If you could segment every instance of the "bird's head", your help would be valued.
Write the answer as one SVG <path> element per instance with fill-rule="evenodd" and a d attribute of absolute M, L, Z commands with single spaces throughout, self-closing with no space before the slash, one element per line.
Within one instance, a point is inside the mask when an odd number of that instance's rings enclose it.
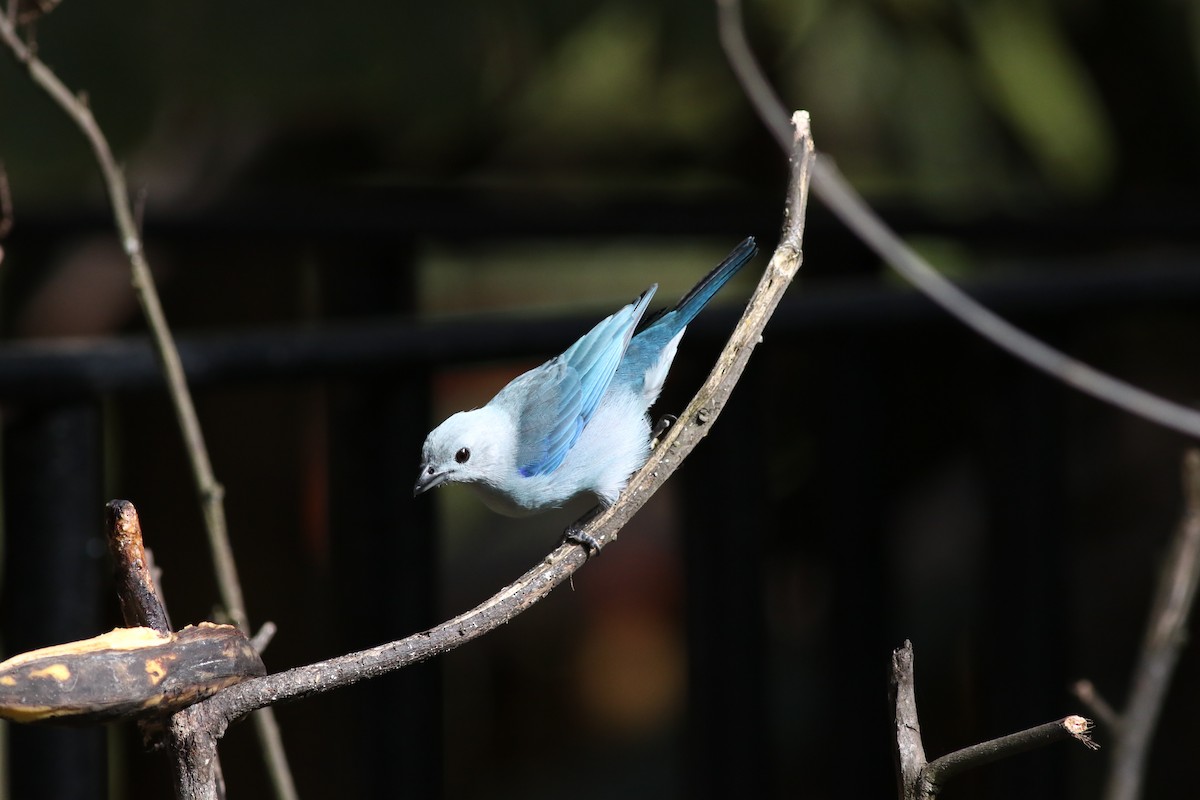
<path fill-rule="evenodd" d="M 505 417 L 486 407 L 452 415 L 428 434 L 423 446 L 420 471 L 414 490 L 415 496 L 445 483 L 479 483 L 496 485 L 503 479 L 505 466 L 512 460 L 504 458 L 505 443 L 511 441 L 511 435 L 506 435 L 505 425 L 511 426 L 511 422 Z"/>

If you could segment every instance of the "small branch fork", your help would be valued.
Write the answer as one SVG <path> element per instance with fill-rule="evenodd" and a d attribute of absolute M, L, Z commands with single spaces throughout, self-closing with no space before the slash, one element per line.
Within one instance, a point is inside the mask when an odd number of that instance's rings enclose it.
<path fill-rule="evenodd" d="M 914 683 L 914 657 L 912 643 L 906 640 L 893 654 L 890 693 L 894 712 L 896 769 L 899 793 L 902 800 L 934 800 L 948 780 L 966 771 L 1034 748 L 1069 739 L 1075 739 L 1090 749 L 1099 748 L 1089 735 L 1093 726 L 1090 720 L 1074 715 L 952 752 L 930 762 L 926 761 L 917 712 Z"/>
<path fill-rule="evenodd" d="M 477 607 L 434 628 L 391 643 L 237 684 L 188 709 L 188 726 L 200 726 L 219 739 L 229 724 L 252 711 L 277 702 L 296 699 L 366 680 L 442 654 L 499 627 L 532 606 L 573 575 L 589 558 L 581 545 L 569 543 L 561 545 L 526 574 Z M 745 367 L 769 317 L 800 266 L 808 183 L 813 151 L 806 112 L 798 112 L 793 116 L 794 136 L 790 183 L 782 239 L 741 319 L 708 378 L 677 423 L 672 426 L 642 469 L 634 475 L 615 505 L 585 516 L 577 527 L 603 547 L 616 539 L 618 531 L 665 481 L 708 432 Z"/>
<path fill-rule="evenodd" d="M 106 506 L 109 548 L 114 560 L 118 594 L 124 621 L 128 627 L 145 626 L 162 633 L 170 633 L 171 629 L 167 612 L 153 579 L 144 547 L 140 521 L 134 506 L 127 501 L 115 500 Z M 225 798 L 225 788 L 214 738 L 205 739 L 173 723 L 164 733 L 160 723 L 147 721 L 140 723 L 146 743 L 157 747 L 165 743 L 167 748 L 181 763 L 176 763 L 177 796 L 184 798 L 200 797 Z M 205 792 L 188 783 L 199 775 L 205 775 Z M 186 718 L 190 709 L 184 709 L 173 716 Z"/>
<path fill-rule="evenodd" d="M 1125 710 L 1119 712 L 1106 702 L 1090 681 L 1081 680 L 1072 687 L 1074 692 L 1112 732 L 1115 739 L 1104 796 L 1105 800 L 1135 800 L 1142 796 L 1146 764 L 1153 737 L 1180 654 L 1187 640 L 1188 622 L 1200 582 L 1200 449 L 1191 449 L 1183 456 L 1182 473 L 1184 511 L 1160 571 L 1155 598 L 1148 619 Z"/>

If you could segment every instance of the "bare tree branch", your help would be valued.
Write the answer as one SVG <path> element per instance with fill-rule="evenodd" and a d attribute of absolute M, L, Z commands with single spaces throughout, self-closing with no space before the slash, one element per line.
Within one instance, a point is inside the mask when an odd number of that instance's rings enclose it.
<path fill-rule="evenodd" d="M 1121 720 L 1119 714 L 1098 691 L 1092 682 L 1082 678 L 1071 685 L 1071 691 L 1098 720 L 1103 725 L 1116 735 L 1120 735 Z"/>
<path fill-rule="evenodd" d="M 820 157 L 813 168 L 812 193 L 887 264 L 937 305 L 987 340 L 1027 364 L 1088 395 L 1147 420 L 1195 438 L 1200 438 L 1200 411 L 1172 402 L 1099 370 L 1040 341 L 978 303 L 943 276 L 893 232 L 847 182 L 827 156 Z M 766 79 L 746 39 L 739 0 L 716 0 L 720 38 L 732 69 L 765 126 L 785 151 L 789 150 L 786 109 Z"/>
<path fill-rule="evenodd" d="M 896 770 L 899 796 L 905 800 L 911 800 L 912 787 L 916 786 L 927 763 L 921 733 L 915 696 L 914 655 L 912 642 L 906 639 L 902 646 L 893 651 L 889 691 L 893 711 Z"/>
<path fill-rule="evenodd" d="M 249 624 L 227 529 L 223 500 L 223 489 L 215 477 L 201 428 L 178 353 L 161 305 L 131 204 L 123 172 L 114 159 L 110 146 L 83 96 L 72 93 L 50 68 L 44 64 L 19 37 L 11 11 L 9 15 L 0 15 L 0 38 L 18 62 L 25 66 L 33 83 L 44 91 L 76 125 L 91 146 L 108 192 L 117 230 L 131 267 L 133 286 L 147 320 L 184 441 L 202 509 L 217 581 L 225 611 L 237 627 L 249 635 Z M 272 714 L 268 713 L 256 718 L 256 726 L 276 795 L 281 800 L 298 798 L 287 764 L 280 735 Z"/>
<path fill-rule="evenodd" d="M 1147 758 L 1170 683 L 1187 636 L 1189 618 L 1200 582 L 1200 450 L 1193 449 L 1184 453 L 1182 474 L 1185 509 L 1162 566 L 1142 645 L 1131 683 L 1130 695 L 1124 711 L 1117 713 L 1102 699 L 1090 681 L 1078 681 L 1074 688 L 1077 694 L 1105 713 L 1112 725 L 1115 741 L 1104 797 L 1108 800 L 1135 800 L 1142 796 Z"/>
<path fill-rule="evenodd" d="M 165 605 L 156 587 L 145 552 L 139 517 L 132 503 L 115 499 L 106 506 L 108 542 L 116 567 L 115 574 L 118 585 L 117 589 L 125 624 L 130 627 L 145 626 L 162 633 L 170 633 L 171 626 Z"/>
<path fill-rule="evenodd" d="M 1069 739 L 1075 739 L 1090 749 L 1097 749 L 1098 745 L 1092 740 L 1089 734 L 1093 726 L 1092 722 L 1080 716 L 1072 715 L 1065 718 L 954 751 L 931 762 L 921 772 L 916 795 L 919 800 L 933 800 L 948 780 L 971 769 L 1039 747 Z"/>
<path fill-rule="evenodd" d="M 449 650 L 505 623 L 572 575 L 588 558 L 580 546 L 565 543 L 517 582 L 477 608 L 430 631 L 380 647 L 282 673 L 262 682 L 257 682 L 215 704 L 199 703 L 172 717 L 173 738 L 182 743 L 176 755 L 176 769 L 191 771 L 179 781 L 181 797 L 216 797 L 219 780 L 215 744 L 230 722 L 273 703 L 354 683 Z M 709 378 L 686 411 L 682 422 L 672 428 L 614 506 L 589 516 L 584 531 L 603 547 L 669 476 L 706 433 L 719 414 L 760 337 L 763 327 L 800 265 L 803 228 L 813 153 L 807 115 L 798 111 L 792 151 L 792 179 L 786 207 L 783 237 L 750 304 Z M 92 146 L 108 186 L 119 233 L 133 269 L 135 283 L 151 326 L 180 418 L 210 531 L 215 531 L 213 549 L 219 575 L 233 579 L 222 587 L 226 606 L 241 628 L 245 628 L 246 620 L 224 530 L 222 490 L 214 479 L 183 375 L 151 278 L 122 174 L 85 101 L 71 93 L 19 39 L 10 20 L 0 18 L 0 37 L 33 78 L 76 123 Z"/>
<path fill-rule="evenodd" d="M 265 651 L 274 637 L 277 631 L 275 623 L 268 621 L 261 626 L 259 630 L 251 639 L 251 644 L 260 654 Z"/>
<path fill-rule="evenodd" d="M 223 800 L 226 794 L 224 781 L 217 750 L 219 735 L 212 732 L 211 727 L 203 722 L 203 715 L 195 705 L 182 710 L 171 717 L 168 732 L 172 746 L 170 747 L 176 781 L 176 797 L 180 800 Z"/>
<path fill-rule="evenodd" d="M 107 505 L 108 543 L 115 562 L 119 596 L 125 625 L 150 627 L 161 633 L 170 633 L 169 617 L 152 575 L 145 551 L 139 517 L 132 503 L 115 499 Z M 153 746 L 162 742 L 175 760 L 176 795 L 181 798 L 193 798 L 191 781 L 198 779 L 212 789 L 212 800 L 224 796 L 224 784 L 215 740 L 174 724 L 175 718 L 188 719 L 188 712 L 187 708 L 173 715 L 172 723 L 164 729 L 160 721 L 144 720 L 139 723 L 145 741 Z"/>
<path fill-rule="evenodd" d="M 1080 716 L 1074 715 L 958 750 L 926 763 L 915 697 L 914 657 L 912 643 L 907 640 L 893 652 L 890 691 L 895 724 L 895 755 L 897 763 L 898 795 L 902 800 L 934 800 L 947 781 L 966 771 L 1028 750 L 1070 738 L 1076 739 L 1090 749 L 1099 748 L 1090 736 L 1092 722 Z"/>
<path fill-rule="evenodd" d="M 222 736 L 228 724 L 254 710 L 275 703 L 302 698 L 366 680 L 445 653 L 498 628 L 545 597 L 550 591 L 570 578 L 589 559 L 583 546 L 568 542 L 550 553 L 543 561 L 479 606 L 434 628 L 391 643 L 244 682 L 188 709 L 195 724 L 206 725 L 214 736 Z M 708 432 L 738 380 L 772 312 L 800 266 L 807 191 L 813 152 L 807 114 L 799 111 L 793 118 L 796 129 L 783 237 L 743 315 L 708 378 L 679 419 L 655 449 L 647 462 L 631 479 L 618 501 L 610 508 L 586 515 L 579 530 L 593 537 L 602 548 L 616 539 L 618 531 L 665 481 Z"/>
<path fill-rule="evenodd" d="M 779 243 L 735 330 L 706 381 L 675 424 L 668 430 L 646 464 L 631 479 L 618 502 L 591 519 L 583 532 L 592 535 L 600 545 L 616 538 L 616 533 L 672 473 L 705 435 L 724 406 L 761 336 L 766 324 L 801 264 L 803 235 L 810 179 L 816 165 L 807 112 L 799 111 L 791 116 L 793 142 L 788 150 L 791 176 L 784 212 L 784 225 Z"/>

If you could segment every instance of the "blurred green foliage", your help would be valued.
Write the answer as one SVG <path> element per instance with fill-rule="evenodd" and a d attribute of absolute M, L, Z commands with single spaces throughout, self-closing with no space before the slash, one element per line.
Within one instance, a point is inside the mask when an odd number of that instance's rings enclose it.
<path fill-rule="evenodd" d="M 585 190 L 744 185 L 775 173 L 779 161 L 732 79 L 717 43 L 713 8 L 695 0 L 556 2 L 298 4 L 116 0 L 106 3 L 66 2 L 35 29 L 40 53 L 71 86 L 83 89 L 136 179 L 165 197 L 194 200 L 238 183 L 262 186 L 336 182 L 553 185 Z M 1180 147 L 1200 133 L 1196 5 L 1152 0 L 1134 9 L 1059 0 L 843 0 L 750 0 L 745 7 L 752 41 L 788 104 L 811 110 L 818 141 L 866 189 L 949 212 L 1110 196 L 1128 187 L 1173 190 L 1198 170 Z M 6 62 L 0 69 L 0 148 L 22 203 L 71 202 L 82 183 L 95 187 L 90 159 L 63 119 Z"/>

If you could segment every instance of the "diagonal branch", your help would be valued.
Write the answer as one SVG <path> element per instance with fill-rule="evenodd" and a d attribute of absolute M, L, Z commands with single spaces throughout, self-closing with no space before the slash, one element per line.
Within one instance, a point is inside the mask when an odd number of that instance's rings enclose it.
<path fill-rule="evenodd" d="M 373 678 L 452 650 L 495 629 L 532 606 L 573 575 L 588 559 L 585 549 L 577 544 L 563 544 L 520 578 L 477 607 L 434 628 L 394 642 L 238 684 L 189 709 L 195 724 L 208 726 L 219 737 L 229 724 L 253 710 L 278 702 L 297 699 Z M 806 112 L 797 112 L 793 119 L 795 129 L 790 182 L 782 239 L 743 315 L 705 383 L 676 423 L 655 449 L 647 463 L 632 478 L 615 505 L 587 516 L 580 531 L 593 537 L 601 547 L 616 539 L 618 531 L 666 480 L 706 434 L 724 406 L 768 320 L 799 267 L 809 178 L 814 156 Z"/>
<path fill-rule="evenodd" d="M 1152 422 L 1200 439 L 1200 412 L 1161 397 L 1101 371 L 1042 342 L 978 303 L 939 273 L 891 230 L 844 178 L 828 158 L 820 158 L 813 168 L 812 191 L 837 217 L 895 271 L 946 312 L 996 346 L 1029 365 L 1090 396 Z M 764 75 L 746 39 L 739 0 L 716 0 L 720 38 L 732 69 L 762 121 L 785 151 L 789 149 L 786 110 Z"/>
<path fill-rule="evenodd" d="M 1188 621 L 1200 578 L 1200 450 L 1193 449 L 1184 454 L 1183 465 L 1184 513 L 1162 568 L 1157 591 L 1132 683 L 1132 691 L 1121 719 L 1106 795 L 1109 800 L 1130 800 L 1140 796 L 1149 747 L 1160 716 L 1172 675 L 1187 637 Z"/>
<path fill-rule="evenodd" d="M 1089 737 L 1094 723 L 1076 714 L 1061 719 L 954 751 L 931 762 L 921 770 L 916 788 L 916 797 L 920 800 L 934 800 L 946 781 L 964 772 L 1032 749 L 1068 739 L 1075 739 L 1089 749 L 1097 749 L 1098 745 Z"/>
<path fill-rule="evenodd" d="M 19 63 L 25 66 L 32 81 L 74 122 L 91 146 L 107 189 L 117 231 L 130 264 L 134 289 L 147 321 L 184 442 L 206 525 L 208 540 L 222 602 L 229 617 L 244 633 L 249 633 L 248 619 L 227 529 L 223 500 L 224 489 L 215 478 L 202 431 L 175 343 L 163 311 L 132 208 L 124 175 L 114 158 L 106 137 L 96 121 L 83 95 L 76 95 L 34 53 L 21 39 L 10 7 L 9 15 L 0 14 L 0 39 Z M 256 717 L 256 725 L 277 796 L 284 800 L 297 797 L 277 726 L 270 713 Z"/>
<path fill-rule="evenodd" d="M 1146 765 L 1152 741 L 1181 652 L 1187 640 L 1188 622 L 1200 582 L 1200 450 L 1192 449 L 1185 453 L 1182 467 L 1184 511 L 1161 568 L 1155 595 L 1131 684 L 1130 696 L 1123 711 L 1116 711 L 1104 701 L 1090 681 L 1078 681 L 1073 688 L 1078 697 L 1093 707 L 1112 729 L 1115 740 L 1104 797 L 1108 800 L 1135 800 L 1142 795 Z"/>

